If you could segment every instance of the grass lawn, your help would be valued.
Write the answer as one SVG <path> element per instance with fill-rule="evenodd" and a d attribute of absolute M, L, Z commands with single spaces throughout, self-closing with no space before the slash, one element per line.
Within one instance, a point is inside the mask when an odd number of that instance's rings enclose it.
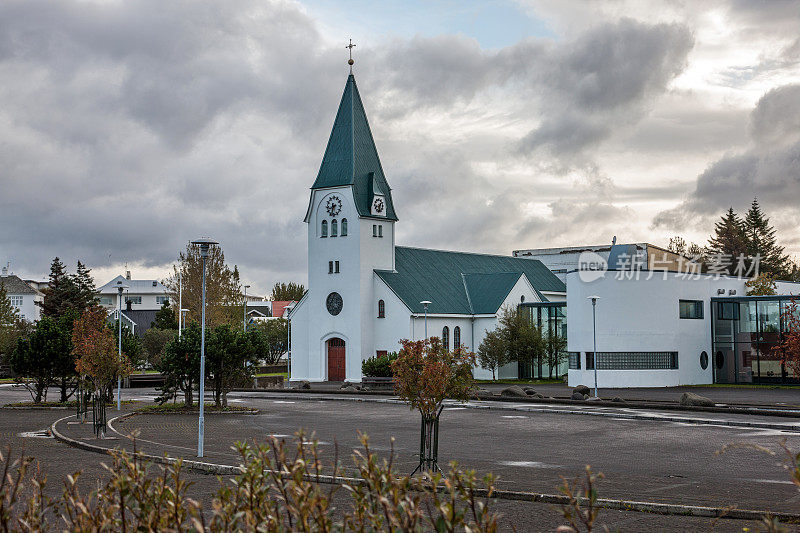
<path fill-rule="evenodd" d="M 476 383 L 489 384 L 558 384 L 563 383 L 563 378 L 554 378 L 550 379 L 544 378 L 546 379 L 533 379 L 529 380 L 521 379 L 506 379 L 490 380 L 476 379 Z"/>
<path fill-rule="evenodd" d="M 285 380 L 288 376 L 288 372 L 279 372 L 275 373 L 263 373 L 255 374 L 254 377 L 265 377 L 278 376 L 282 376 Z"/>
<path fill-rule="evenodd" d="M 15 383 L 15 378 L 0 378 L 0 384 L 4 384 Z"/>
<path fill-rule="evenodd" d="M 153 414 L 192 413 L 199 413 L 199 407 L 196 403 L 191 407 L 186 407 L 182 401 L 177 403 L 165 403 L 161 405 L 148 405 L 136 410 L 140 413 Z M 224 408 L 219 408 L 213 403 L 204 403 L 204 411 L 209 412 L 223 412 L 240 413 L 244 412 L 249 413 L 259 411 L 256 409 L 234 405 L 230 405 Z"/>

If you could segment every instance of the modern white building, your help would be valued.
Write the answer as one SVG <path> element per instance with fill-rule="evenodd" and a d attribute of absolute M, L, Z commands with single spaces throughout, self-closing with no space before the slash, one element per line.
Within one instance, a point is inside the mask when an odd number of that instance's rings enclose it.
<path fill-rule="evenodd" d="M 655 387 L 718 383 L 776 382 L 798 379 L 781 362 L 779 340 L 784 325 L 780 317 L 790 296 L 800 294 L 800 284 L 779 281 L 776 296 L 746 296 L 746 278 L 662 271 L 574 271 L 567 273 L 568 345 L 570 356 L 568 380 L 570 386 L 582 385 L 593 386 L 595 361 L 599 387 Z M 596 322 L 593 322 L 591 297 L 596 297 Z"/>
<path fill-rule="evenodd" d="M 4 287 L 11 303 L 18 311 L 21 318 L 27 321 L 34 322 L 38 321 L 41 315 L 41 309 L 40 305 L 44 299 L 44 294 L 17 276 L 8 272 L 7 268 L 4 267 L 0 276 L 0 282 Z"/>
<path fill-rule="evenodd" d="M 496 327 L 498 312 L 505 306 L 515 307 L 522 302 L 542 302 L 565 299 L 565 285 L 539 261 L 514 257 L 443 251 L 396 246 L 395 225 L 398 221 L 391 190 L 384 175 L 353 74 L 348 79 L 318 175 L 312 187 L 305 220 L 308 226 L 308 291 L 290 313 L 291 379 L 315 381 L 362 381 L 361 362 L 374 355 L 399 350 L 401 339 L 421 339 L 428 335 L 442 338 L 451 349 L 458 344 L 475 351 L 487 331 Z M 501 374 L 516 377 L 519 369 L 515 363 L 502 370 Z M 475 369 L 476 377 L 491 377 L 490 371 Z M 427 313 L 422 301 L 429 301 Z"/>

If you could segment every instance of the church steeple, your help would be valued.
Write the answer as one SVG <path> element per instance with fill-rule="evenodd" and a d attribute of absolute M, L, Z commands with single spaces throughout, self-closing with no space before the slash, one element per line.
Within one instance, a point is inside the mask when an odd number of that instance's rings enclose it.
<path fill-rule="evenodd" d="M 393 205 L 390 188 L 385 177 L 354 76 L 349 74 L 318 175 L 311 189 L 347 186 L 352 186 L 355 204 L 360 217 L 376 217 L 372 208 L 374 194 L 378 191 L 385 203 L 385 216 L 378 216 L 382 219 L 396 221 L 397 217 Z"/>

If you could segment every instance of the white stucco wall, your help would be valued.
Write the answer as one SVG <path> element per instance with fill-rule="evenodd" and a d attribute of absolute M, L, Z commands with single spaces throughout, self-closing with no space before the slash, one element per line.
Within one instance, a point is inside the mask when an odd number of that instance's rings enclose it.
<path fill-rule="evenodd" d="M 35 322 L 39 320 L 41 315 L 41 309 L 35 302 L 43 302 L 43 296 L 38 294 L 19 294 L 7 293 L 9 298 L 13 297 L 12 301 L 17 301 L 18 297 L 22 299 L 21 305 L 15 306 L 23 319 L 30 322 Z"/>
<path fill-rule="evenodd" d="M 678 370 L 598 370 L 598 386 L 603 387 L 656 387 L 711 383 L 713 379 L 711 363 L 704 371 L 700 364 L 700 352 L 712 353 L 710 297 L 717 296 L 720 289 L 727 295 L 734 289 L 737 295 L 744 295 L 744 280 L 706 276 L 697 279 L 671 273 L 664 278 L 663 273 L 656 273 L 649 280 L 645 272 L 636 279 L 618 279 L 615 272 L 607 272 L 605 277 L 589 283 L 581 281 L 579 272 L 567 274 L 568 351 L 581 353 L 581 370 L 569 370 L 569 386 L 583 385 L 594 386 L 594 371 L 586 369 L 585 353 L 593 351 L 592 306 L 588 296 L 598 295 L 596 323 L 598 352 L 678 352 Z M 679 319 L 679 299 L 704 301 L 703 319 Z"/>

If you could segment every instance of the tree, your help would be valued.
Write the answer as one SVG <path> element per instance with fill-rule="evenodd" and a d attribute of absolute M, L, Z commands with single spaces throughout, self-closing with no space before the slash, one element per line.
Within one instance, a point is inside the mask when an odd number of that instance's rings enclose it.
<path fill-rule="evenodd" d="M 40 305 L 42 309 L 42 316 L 59 317 L 72 310 L 76 311 L 75 317 L 79 316 L 84 310 L 96 304 L 97 300 L 96 289 L 89 270 L 79 260 L 77 264 L 77 273 L 73 275 L 68 273 L 63 263 L 56 256 L 51 264 L 48 287 L 44 289 L 44 300 Z"/>
<path fill-rule="evenodd" d="M 193 391 L 199 383 L 200 365 L 201 331 L 199 323 L 193 321 L 188 327 L 184 329 L 180 337 L 176 337 L 166 345 L 162 357 L 154 367 L 164 375 L 165 382 L 161 390 L 162 394 L 158 401 L 163 403 L 179 391 L 183 391 L 185 405 L 190 408 L 193 404 Z"/>
<path fill-rule="evenodd" d="M 277 363 L 281 357 L 287 352 L 288 346 L 288 320 L 281 318 L 274 318 L 269 320 L 258 322 L 249 326 L 248 331 L 248 335 L 256 357 L 268 365 L 273 365 Z"/>
<path fill-rule="evenodd" d="M 418 410 L 422 418 L 420 453 L 420 462 L 416 470 L 421 469 L 428 471 L 438 470 L 438 426 L 444 400 L 450 398 L 461 401 L 467 401 L 474 385 L 472 370 L 475 363 L 475 354 L 467 351 L 459 347 L 452 351 L 443 346 L 439 338 L 435 337 L 428 340 L 418 341 L 400 340 L 402 347 L 397 358 L 391 365 L 398 396 L 409 404 L 410 408 Z"/>
<path fill-rule="evenodd" d="M 796 299 L 792 298 L 785 306 L 782 314 L 782 318 L 784 322 L 784 329 L 783 340 L 778 346 L 774 348 L 784 365 L 790 369 L 796 375 L 800 375 L 800 308 Z"/>
<path fill-rule="evenodd" d="M 274 284 L 270 299 L 273 301 L 299 301 L 304 295 L 306 291 L 303 285 L 291 282 L 287 283 L 279 283 Z"/>
<path fill-rule="evenodd" d="M 4 285 L 0 280 L 0 363 L 6 362 L 16 347 L 18 339 L 23 336 L 26 330 L 26 324 L 22 319 L 17 308 L 12 304 Z"/>
<path fill-rule="evenodd" d="M 131 330 L 128 324 L 123 322 L 122 329 L 122 352 L 126 354 L 133 367 L 139 367 L 142 363 L 141 358 L 143 350 L 142 342 Z M 113 336 L 115 345 L 115 349 L 119 350 L 119 320 L 112 323 L 106 323 Z"/>
<path fill-rule="evenodd" d="M 671 252 L 682 255 L 686 255 L 685 254 L 687 250 L 687 245 L 686 240 L 679 236 L 675 236 L 670 238 L 668 249 Z"/>
<path fill-rule="evenodd" d="M 773 295 L 777 294 L 777 286 L 774 277 L 763 271 L 760 275 L 744 283 L 748 287 L 747 291 L 747 295 L 761 296 L 768 295 Z"/>
<path fill-rule="evenodd" d="M 784 254 L 784 247 L 778 246 L 776 242 L 775 230 L 769 223 L 769 218 L 764 215 L 756 198 L 754 198 L 744 220 L 744 226 L 746 234 L 748 256 L 759 258 L 759 272 L 770 274 L 776 277 L 784 277 L 790 273 L 790 258 Z"/>
<path fill-rule="evenodd" d="M 491 331 L 487 331 L 486 335 L 480 345 L 477 354 L 478 362 L 482 368 L 487 369 L 492 371 L 492 380 L 496 380 L 496 371 L 508 362 L 508 350 L 502 333 L 498 328 Z"/>
<path fill-rule="evenodd" d="M 38 321 L 33 331 L 25 338 L 18 339 L 17 346 L 10 359 L 12 371 L 18 376 L 18 381 L 24 385 L 31 395 L 34 402 L 39 403 L 47 397 L 47 387 L 54 383 L 60 387 L 61 401 L 66 402 L 73 391 L 69 391 L 72 379 L 75 375 L 75 360 L 72 354 L 71 332 L 74 318 L 71 312 L 59 318 L 43 317 Z"/>
<path fill-rule="evenodd" d="M 498 319 L 498 325 L 507 347 L 508 361 L 513 361 L 525 364 L 537 364 L 539 377 L 542 373 L 542 368 L 546 354 L 546 348 L 543 334 L 540 328 L 536 326 L 526 313 L 518 308 L 504 308 Z"/>
<path fill-rule="evenodd" d="M 732 275 L 736 272 L 738 258 L 747 256 L 748 247 L 744 224 L 731 207 L 715 225 L 715 234 L 709 238 L 708 250 L 710 255 L 709 261 L 713 264 L 716 258 L 716 273 Z"/>
<path fill-rule="evenodd" d="M 558 368 L 559 365 L 568 358 L 567 347 L 567 338 L 554 332 L 548 332 L 544 337 L 546 357 L 549 373 L 549 378 L 553 377 L 552 373 L 554 368 Z M 556 378 L 559 377 L 557 373 Z"/>
<path fill-rule="evenodd" d="M 253 360 L 253 349 L 247 334 L 228 325 L 221 325 L 213 329 L 207 337 L 206 342 L 206 366 L 207 378 L 213 382 L 215 406 L 220 407 L 227 407 L 227 393 L 239 383 L 251 376 L 249 369 Z"/>
<path fill-rule="evenodd" d="M 151 324 L 150 328 L 156 328 L 162 330 L 177 330 L 179 326 L 175 310 L 171 307 L 170 300 L 168 299 L 163 303 L 161 308 L 156 312 L 155 319 Z"/>
<path fill-rule="evenodd" d="M 142 343 L 144 350 L 144 354 L 148 363 L 154 368 L 158 366 L 168 343 L 177 337 L 177 331 L 172 329 L 165 330 L 154 328 L 150 328 L 143 334 Z"/>
<path fill-rule="evenodd" d="M 211 246 L 206 261 L 206 327 L 212 327 L 223 324 L 231 324 L 235 326 L 241 323 L 241 287 L 237 267 L 232 270 L 225 264 L 224 254 L 219 246 Z M 173 275 L 164 281 L 170 299 L 175 302 L 179 301 L 179 277 L 182 277 L 183 292 L 182 297 L 182 305 L 188 310 L 187 322 L 200 321 L 201 317 L 202 282 L 202 261 L 199 245 L 188 244 L 185 252 L 180 252 L 178 264 L 173 266 Z"/>
<path fill-rule="evenodd" d="M 78 357 L 76 368 L 79 374 L 90 382 L 98 396 L 104 399 L 110 397 L 110 392 L 114 382 L 118 376 L 123 377 L 130 374 L 132 367 L 127 356 L 123 351 L 121 357 L 117 352 L 115 339 L 106 321 L 107 315 L 105 309 L 99 306 L 93 306 L 86 309 L 74 324 L 72 334 L 73 354 Z"/>

